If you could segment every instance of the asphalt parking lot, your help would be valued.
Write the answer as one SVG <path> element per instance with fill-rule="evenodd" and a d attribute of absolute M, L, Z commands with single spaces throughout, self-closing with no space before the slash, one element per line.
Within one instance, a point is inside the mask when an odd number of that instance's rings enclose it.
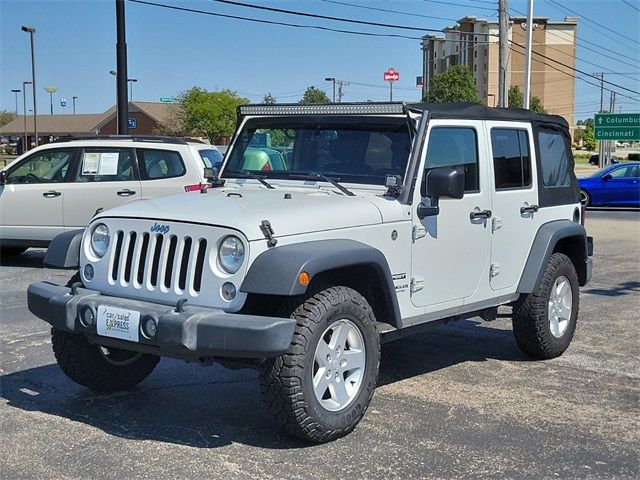
<path fill-rule="evenodd" d="M 28 313 L 25 289 L 30 282 L 44 278 L 64 283 L 71 273 L 41 268 L 43 250 L 31 250 L 17 259 L 4 259 L 0 268 L 0 419 L 1 423 L 0 472 L 1 478 L 155 478 L 640 478 L 640 211 L 590 210 L 586 227 L 595 240 L 595 279 L 582 290 L 579 323 L 573 343 L 562 357 L 549 361 L 531 361 L 517 350 L 507 318 L 488 323 L 474 319 L 435 328 L 426 333 L 384 346 L 380 382 L 368 414 L 352 434 L 331 444 L 309 446 L 276 433 L 260 397 L 256 371 L 197 366 L 163 358 L 155 372 L 133 392 L 98 395 L 69 381 L 54 362 L 47 325 Z"/>

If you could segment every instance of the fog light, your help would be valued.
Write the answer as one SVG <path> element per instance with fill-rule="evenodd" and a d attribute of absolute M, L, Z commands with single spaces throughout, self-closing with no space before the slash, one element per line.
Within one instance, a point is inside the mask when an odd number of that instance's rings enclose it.
<path fill-rule="evenodd" d="M 145 316 L 142 320 L 142 332 L 145 337 L 150 339 L 154 337 L 157 331 L 157 322 L 153 317 L 149 316 Z"/>
<path fill-rule="evenodd" d="M 95 315 L 93 311 L 90 307 L 85 307 L 81 312 L 80 316 L 80 320 L 82 324 L 86 327 L 91 327 L 93 324 L 95 320 Z"/>
<path fill-rule="evenodd" d="M 92 265 L 91 264 L 87 264 L 84 268 L 84 276 L 87 281 L 91 281 L 93 279 L 94 275 L 94 269 Z"/>
<path fill-rule="evenodd" d="M 234 299 L 236 295 L 236 288 L 233 283 L 227 282 L 222 285 L 221 292 L 223 297 L 226 301 L 230 301 Z"/>

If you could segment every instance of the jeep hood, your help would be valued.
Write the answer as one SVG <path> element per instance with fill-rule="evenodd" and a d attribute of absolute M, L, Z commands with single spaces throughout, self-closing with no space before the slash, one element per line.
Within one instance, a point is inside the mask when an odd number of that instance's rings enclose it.
<path fill-rule="evenodd" d="M 194 192 L 137 201 L 103 212 L 98 217 L 123 217 L 147 219 L 157 221 L 178 221 L 210 224 L 235 229 L 243 233 L 249 241 L 265 238 L 260 228 L 262 220 L 268 220 L 273 228 L 275 237 L 378 224 L 384 221 L 398 221 L 402 216 L 402 207 L 396 202 L 383 201 L 381 197 L 371 194 L 348 196 L 326 189 L 296 188 L 277 188 L 272 190 L 261 188 L 242 188 L 227 187 L 212 189 L 205 194 Z"/>

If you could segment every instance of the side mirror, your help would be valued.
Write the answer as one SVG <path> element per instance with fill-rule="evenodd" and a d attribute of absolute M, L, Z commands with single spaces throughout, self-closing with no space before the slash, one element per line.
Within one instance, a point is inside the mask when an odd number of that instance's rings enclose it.
<path fill-rule="evenodd" d="M 422 219 L 428 216 L 434 216 L 439 214 L 439 197 L 445 197 L 459 199 L 463 198 L 464 194 L 465 178 L 464 170 L 459 168 L 455 169 L 451 168 L 435 168 L 426 170 L 424 180 L 421 185 L 421 196 L 430 198 L 430 207 L 420 202 L 417 212 L 419 218 Z"/>
<path fill-rule="evenodd" d="M 607 174 L 600 178 L 604 181 L 608 181 L 612 179 L 613 178 L 611 174 Z"/>
<path fill-rule="evenodd" d="M 5 185 L 7 181 L 7 172 L 5 171 L 1 171 L 0 174 L 0 183 L 1 185 Z"/>

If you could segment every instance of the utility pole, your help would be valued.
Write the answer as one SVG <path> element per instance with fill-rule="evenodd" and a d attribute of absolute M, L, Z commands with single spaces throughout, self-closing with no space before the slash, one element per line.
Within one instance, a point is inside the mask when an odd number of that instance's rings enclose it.
<path fill-rule="evenodd" d="M 127 58 L 127 53 L 125 27 L 125 4 L 124 0 L 115 0 L 116 8 L 117 46 L 116 44 L 117 62 L 117 109 L 118 135 L 128 135 L 128 95 Z"/>
<path fill-rule="evenodd" d="M 75 116 L 76 112 L 76 101 L 78 98 L 78 96 L 74 96 L 72 97 L 73 109 L 73 113 Z"/>
<path fill-rule="evenodd" d="M 524 101 L 523 105 L 524 109 L 530 109 L 530 103 L 531 67 L 532 42 L 533 30 L 533 0 L 528 0 L 527 25 L 527 34 L 525 58 L 525 70 L 524 93 Z"/>
<path fill-rule="evenodd" d="M 611 158 L 613 147 L 613 143 L 610 139 L 606 144 L 607 148 L 607 152 L 605 165 L 610 165 L 611 163 Z M 609 113 L 615 113 L 615 109 L 616 93 L 612 91 L 610 93 L 610 102 Z"/>
<path fill-rule="evenodd" d="M 349 86 L 349 83 L 342 80 L 335 81 L 338 86 L 338 96 L 337 94 L 338 99 L 338 103 L 341 103 L 342 99 L 344 95 L 343 90 L 344 87 Z"/>
<path fill-rule="evenodd" d="M 327 77 L 326 76 L 325 81 L 329 81 L 332 82 L 332 94 L 333 92 L 332 98 L 332 102 L 335 103 L 336 101 L 336 78 L 334 77 Z"/>
<path fill-rule="evenodd" d="M 600 106 L 599 113 L 604 113 L 604 72 L 597 72 L 592 75 L 600 80 Z M 605 161 L 604 141 L 598 141 L 599 148 L 598 149 L 598 166 L 602 168 L 606 165 Z"/>
<path fill-rule="evenodd" d="M 499 0 L 499 70 L 498 74 L 499 92 L 499 107 L 508 108 L 507 70 L 508 62 L 508 43 L 509 21 L 507 0 Z"/>

